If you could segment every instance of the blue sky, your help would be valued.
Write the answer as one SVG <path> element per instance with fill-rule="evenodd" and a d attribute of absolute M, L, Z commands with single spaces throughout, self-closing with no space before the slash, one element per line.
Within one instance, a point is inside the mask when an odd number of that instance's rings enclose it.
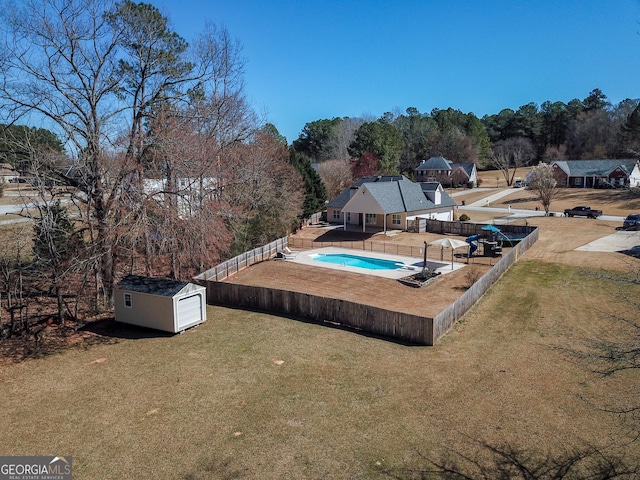
<path fill-rule="evenodd" d="M 454 108 L 480 117 L 531 102 L 541 103 L 547 100 L 567 102 L 574 98 L 584 99 L 593 88 L 600 88 L 614 104 L 626 98 L 640 98 L 640 0 L 553 0 L 468 1 L 456 0 L 424 1 L 288 0 L 149 0 L 170 17 L 176 31 L 188 40 L 202 30 L 206 20 L 227 28 L 231 36 L 241 42 L 246 62 L 246 93 L 255 110 L 266 116 L 290 142 L 298 137 L 305 123 L 324 118 L 371 116 L 376 118 L 388 111 L 405 111 L 408 106 L 427 114 L 434 108 Z"/>

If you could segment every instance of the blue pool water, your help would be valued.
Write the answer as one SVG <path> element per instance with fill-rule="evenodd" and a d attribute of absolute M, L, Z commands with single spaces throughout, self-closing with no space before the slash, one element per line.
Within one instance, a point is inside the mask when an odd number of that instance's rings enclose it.
<path fill-rule="evenodd" d="M 319 254 L 312 257 L 316 261 L 361 268 L 372 270 L 394 270 L 399 269 L 405 266 L 404 263 L 392 260 L 387 260 L 348 254 Z"/>

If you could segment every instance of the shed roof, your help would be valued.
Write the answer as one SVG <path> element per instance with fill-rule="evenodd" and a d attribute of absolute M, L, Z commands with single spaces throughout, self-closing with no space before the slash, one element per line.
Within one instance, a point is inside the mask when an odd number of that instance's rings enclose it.
<path fill-rule="evenodd" d="M 133 275 L 129 275 L 122 279 L 118 286 L 121 290 L 125 290 L 167 297 L 173 297 L 178 294 L 190 291 L 194 291 L 204 287 L 187 282 L 160 278 L 156 278 Z"/>

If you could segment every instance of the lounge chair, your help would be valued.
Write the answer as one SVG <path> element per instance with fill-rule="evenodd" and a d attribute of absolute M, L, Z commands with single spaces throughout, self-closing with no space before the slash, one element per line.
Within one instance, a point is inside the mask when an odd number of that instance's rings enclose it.
<path fill-rule="evenodd" d="M 284 251 L 279 251 L 274 258 L 274 259 L 279 260 L 293 259 L 297 255 L 292 255 L 288 254 Z"/>
<path fill-rule="evenodd" d="M 294 251 L 293 251 L 287 246 L 288 247 L 284 247 L 284 252 L 285 254 L 290 256 L 294 257 L 300 252 Z"/>

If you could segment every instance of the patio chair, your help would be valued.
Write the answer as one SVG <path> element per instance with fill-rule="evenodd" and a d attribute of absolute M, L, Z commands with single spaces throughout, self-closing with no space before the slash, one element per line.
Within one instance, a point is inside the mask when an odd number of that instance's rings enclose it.
<path fill-rule="evenodd" d="M 295 258 L 296 255 L 291 255 L 287 253 L 284 251 L 278 251 L 275 257 L 273 258 L 276 260 L 284 260 L 291 259 Z"/>

